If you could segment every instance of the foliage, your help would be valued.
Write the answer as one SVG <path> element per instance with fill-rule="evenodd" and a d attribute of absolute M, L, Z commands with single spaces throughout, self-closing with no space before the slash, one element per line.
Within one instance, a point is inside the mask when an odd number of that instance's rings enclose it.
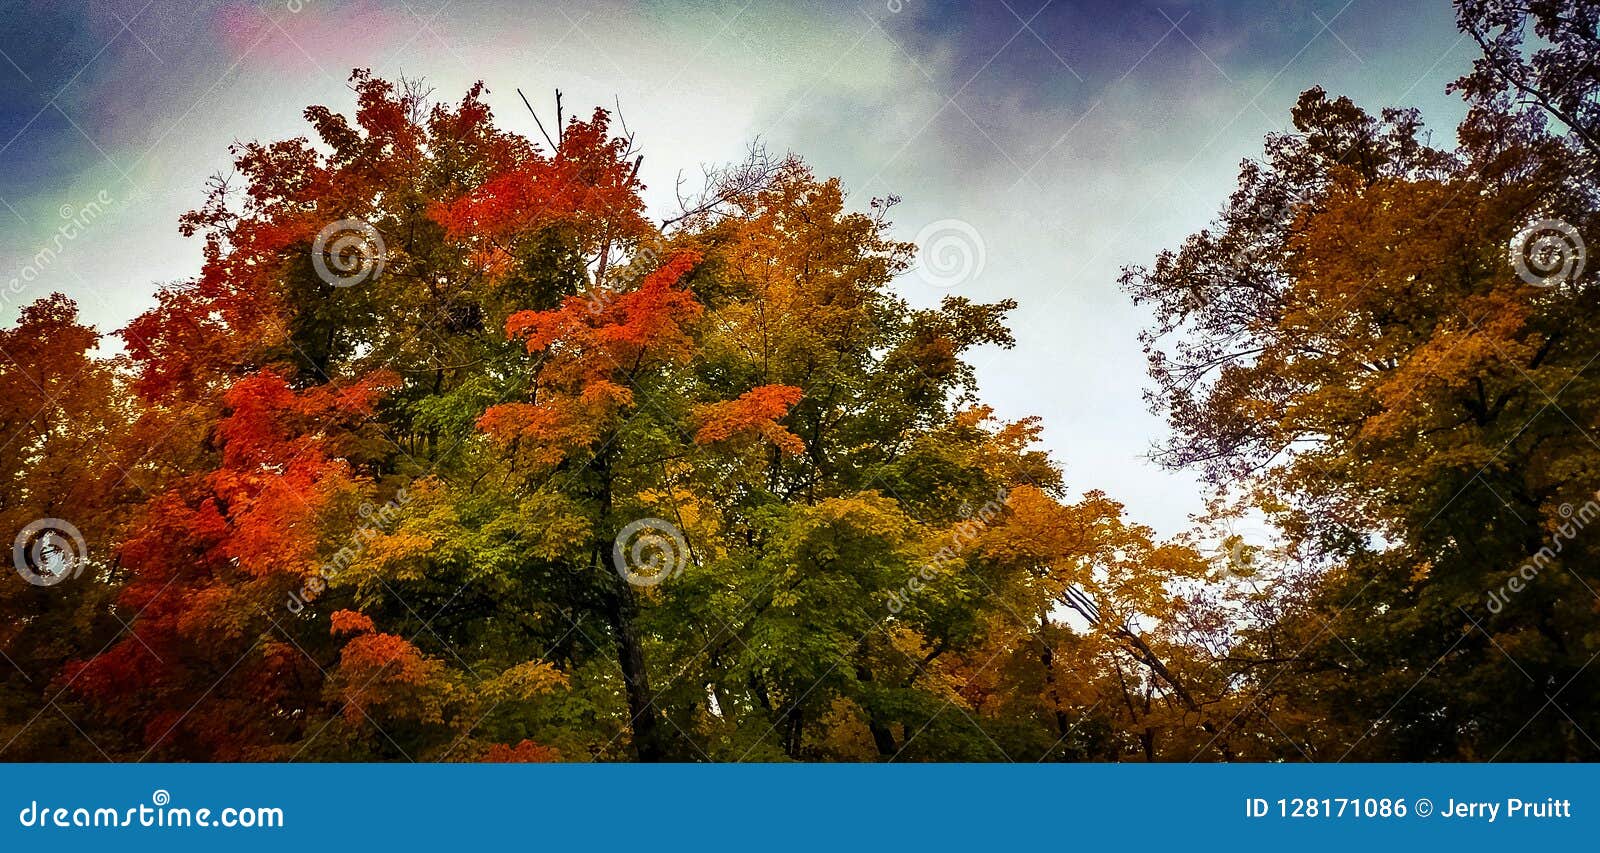
<path fill-rule="evenodd" d="M 1211 226 L 1121 280 L 1150 314 L 1151 402 L 1173 427 L 1156 459 L 1202 472 L 1216 489 L 1213 512 L 1189 535 L 1164 542 L 1103 491 L 1071 492 L 1032 418 L 1003 422 L 979 398 L 971 353 L 1010 345 L 1009 301 L 912 308 L 893 290 L 915 247 L 890 238 L 892 198 L 856 209 L 842 186 L 791 158 L 729 173 L 694 207 L 659 228 L 645 217 L 635 144 L 603 109 L 568 121 L 546 148 L 497 128 L 478 85 L 453 105 L 355 71 L 355 114 L 308 108 L 313 137 L 235 146 L 235 168 L 180 225 L 204 243 L 204 266 L 119 331 L 125 355 L 98 357 L 99 336 L 60 295 L 34 302 L 0 338 L 0 517 L 14 530 L 40 518 L 69 518 L 89 535 L 89 572 L 57 587 L 1 586 L 0 754 L 9 759 L 376 760 L 1236 760 L 1594 758 L 1597 550 L 1581 531 L 1600 481 L 1591 363 L 1600 335 L 1590 277 L 1538 288 L 1513 272 L 1505 246 L 1532 219 L 1558 219 L 1595 232 L 1592 74 L 1547 51 L 1522 52 L 1521 25 L 1554 46 L 1592 47 L 1592 5 L 1462 2 L 1457 11 L 1486 56 L 1458 85 L 1473 106 L 1454 147 L 1435 146 L 1414 110 L 1369 111 L 1313 88 L 1294 105 L 1294 131 L 1270 136 Z M 381 268 L 348 287 L 323 275 L 328 229 L 351 226 L 381 248 Z M 1274 528 L 1268 543 L 1231 529 L 1251 515 Z M 1488 598 L 1535 561 L 1514 594 Z"/>

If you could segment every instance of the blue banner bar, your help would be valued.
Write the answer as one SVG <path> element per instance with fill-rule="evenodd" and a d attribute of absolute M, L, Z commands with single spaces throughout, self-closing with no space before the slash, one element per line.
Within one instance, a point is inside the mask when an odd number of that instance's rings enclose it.
<path fill-rule="evenodd" d="M 1562 842 L 1591 845 L 1599 830 L 1600 767 L 1582 765 L 1078 765 L 0 765 L 4 792 L 0 850 L 138 849 L 321 850 L 354 843 L 365 849 L 416 850 L 465 842 L 506 841 L 531 850 L 573 845 L 589 850 L 678 848 L 788 850 L 864 849 L 957 850 L 1069 849 L 1099 842 L 1250 850 L 1291 843 L 1295 850 L 1349 850 L 1350 844 L 1447 845 L 1452 851 Z"/>

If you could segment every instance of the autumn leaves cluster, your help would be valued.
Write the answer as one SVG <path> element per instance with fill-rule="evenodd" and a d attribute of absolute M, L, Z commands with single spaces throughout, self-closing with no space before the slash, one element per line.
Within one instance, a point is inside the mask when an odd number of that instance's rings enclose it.
<path fill-rule="evenodd" d="M 1012 343 L 1001 318 L 1014 306 L 947 298 L 938 309 L 912 310 L 890 288 L 913 248 L 887 238 L 886 203 L 853 213 L 842 189 L 790 158 L 753 165 L 665 229 L 644 218 L 636 145 L 602 112 L 568 122 L 543 146 L 497 129 L 478 88 L 453 105 L 426 103 L 416 89 L 356 73 L 354 117 L 316 106 L 305 111 L 316 138 L 238 145 L 235 168 L 181 224 L 206 247 L 198 276 L 160 288 L 156 305 L 116 332 L 125 354 L 106 359 L 66 298 L 38 301 L 6 335 L 7 525 L 43 516 L 74 519 L 92 538 L 91 571 L 73 585 L 6 585 L 4 754 L 18 758 L 553 760 L 987 758 L 1002 750 L 1068 757 L 1090 749 L 1069 727 L 1084 698 L 1052 683 L 1073 667 L 1125 653 L 1128 621 L 1176 606 L 1165 580 L 1205 571 L 1196 554 L 1165 551 L 1100 495 L 1070 503 L 1055 465 L 1036 448 L 1037 424 L 999 422 L 977 402 L 966 351 Z M 631 584 L 614 537 L 643 518 L 675 530 L 688 550 L 684 571 L 656 587 Z M 359 222 L 381 237 L 381 273 L 354 283 L 328 280 L 316 253 L 328 223 Z M 1047 666 L 1039 661 L 1067 586 L 1103 599 L 1105 630 L 1086 625 L 1080 661 Z M 1021 661 L 1029 678 L 982 683 L 999 659 Z M 956 723 L 985 705 L 1012 718 L 998 724 Z M 967 510 L 1006 495 L 976 528 Z M 918 591 L 891 611 L 888 597 L 914 580 Z"/>
<path fill-rule="evenodd" d="M 1374 113 L 1317 89 L 1300 96 L 1291 133 L 1270 136 L 1211 226 L 1121 280 L 1150 317 L 1151 402 L 1172 426 L 1155 459 L 1206 476 L 1216 501 L 1192 534 L 1161 540 L 1103 491 L 1069 488 L 1034 419 L 1003 421 L 982 403 L 968 359 L 975 347 L 1011 347 L 1006 302 L 913 309 L 894 292 L 914 247 L 889 238 L 892 199 L 863 203 L 793 159 L 753 158 L 663 225 L 645 217 L 638 145 L 604 110 L 567 121 L 539 143 L 498 129 L 478 86 L 454 103 L 431 103 L 420 86 L 354 74 L 355 111 L 308 108 L 312 138 L 237 145 L 234 169 L 180 225 L 206 247 L 203 267 L 118 331 L 113 357 L 64 296 L 39 298 L 0 337 L 0 525 L 15 531 L 40 518 L 69 519 L 90 541 L 89 571 L 58 585 L 0 584 L 0 759 L 393 760 L 1237 760 L 1597 758 L 1598 540 L 1575 534 L 1527 587 L 1486 609 L 1485 596 L 1550 542 L 1564 515 L 1600 485 L 1600 393 L 1590 368 L 1600 347 L 1600 311 L 1585 279 L 1537 288 L 1516 275 L 1505 247 L 1531 219 L 1556 219 L 1595 234 L 1600 127 L 1568 88 L 1595 90 L 1560 57 L 1529 61 L 1499 52 L 1522 11 L 1493 2 L 1462 4 L 1462 24 L 1485 48 L 1484 62 L 1459 84 L 1473 109 L 1449 146 L 1403 108 Z M 344 221 L 381 236 L 382 272 L 345 287 L 319 274 L 318 235 Z M 672 574 L 639 585 L 617 535 L 640 524 L 672 532 Z M 1548 10 L 1547 39 L 1581 51 L 1574 15 Z M 1274 536 L 1240 537 L 1246 520 Z"/>

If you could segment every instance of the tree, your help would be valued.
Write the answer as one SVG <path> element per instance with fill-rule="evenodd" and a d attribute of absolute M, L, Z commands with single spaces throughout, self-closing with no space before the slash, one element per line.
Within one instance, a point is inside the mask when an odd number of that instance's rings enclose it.
<path fill-rule="evenodd" d="M 87 648 L 104 648 L 122 628 L 110 601 L 126 573 L 111 547 L 126 528 L 140 488 L 125 474 L 138 439 L 115 363 L 93 355 L 101 336 L 79 322 L 76 304 L 58 293 L 23 307 L 16 328 L 0 330 L 0 432 L 6 442 L 0 454 L 0 526 L 19 533 L 29 554 L 47 542 L 39 536 L 59 535 L 56 547 L 66 550 L 53 565 L 22 565 L 0 585 L 0 611 L 9 615 L 0 634 L 0 741 L 18 758 L 101 760 L 98 743 L 115 750 L 116 732 L 98 727 L 81 734 L 69 720 L 83 717 L 79 704 L 54 680 L 61 668 Z M 56 577 L 18 575 L 35 570 L 57 572 Z"/>
<path fill-rule="evenodd" d="M 840 182 L 816 177 L 798 158 L 766 158 L 711 175 L 706 192 L 659 228 L 644 216 L 636 145 L 602 109 L 558 126 L 548 148 L 496 129 L 477 86 L 455 105 L 429 104 L 425 87 L 355 72 L 353 118 L 319 106 L 305 111 L 316 138 L 236 145 L 235 175 L 213 178 L 205 203 L 181 223 L 206 249 L 197 277 L 161 288 L 154 306 L 124 328 L 125 360 L 90 357 L 94 337 L 60 300 L 35 306 L 6 341 L 50 361 L 0 371 L 11 387 L 31 379 L 71 420 L 39 433 L 11 468 L 19 518 L 61 509 L 92 524 L 106 567 L 52 619 L 23 624 L 96 641 L 40 648 L 41 682 L 7 681 L 13 710 L 54 692 L 108 756 L 208 760 L 917 759 L 1162 755 L 1204 732 L 1217 677 L 1182 645 L 1183 585 L 1207 570 L 1192 548 L 1159 542 L 1098 491 L 1073 501 L 1031 418 L 1005 423 L 979 401 L 970 352 L 1013 343 L 1004 316 L 1016 305 L 956 299 L 914 311 L 892 291 L 914 248 L 889 238 L 891 197 L 853 209 Z M 29 736 L 28 755 L 60 755 L 71 734 L 61 726 Z M 50 504 L 33 479 L 46 474 L 71 487 L 69 499 Z M 128 469 L 129 489 L 96 489 L 111 465 Z M 66 392 L 55 370 L 82 371 L 87 385 Z M 1129 712 L 1098 712 L 1113 697 Z M 1138 724 L 1134 739 L 1107 729 Z"/>
<path fill-rule="evenodd" d="M 1524 225 L 1543 218 L 1593 227 L 1594 197 L 1574 145 L 1546 134 L 1537 115 L 1476 109 L 1460 130 L 1461 147 L 1444 151 L 1424 145 L 1414 113 L 1386 111 L 1380 119 L 1313 89 L 1295 107 L 1295 134 L 1269 138 L 1265 161 L 1248 164 L 1215 229 L 1201 232 L 1148 268 L 1130 268 L 1122 280 L 1137 302 L 1153 307 L 1158 323 L 1146 337 L 1157 409 L 1167 413 L 1176 435 L 1159 453 L 1169 464 L 1198 466 L 1219 487 L 1246 496 L 1267 512 L 1320 568 L 1320 582 L 1277 618 L 1246 633 L 1237 656 L 1248 665 L 1256 702 L 1290 701 L 1303 711 L 1292 741 L 1297 754 L 1409 758 L 1591 756 L 1594 746 L 1572 736 L 1584 720 L 1541 714 L 1548 690 L 1586 708 L 1595 685 L 1582 674 L 1589 650 L 1593 554 L 1580 543 L 1506 608 L 1486 608 L 1485 598 L 1565 530 L 1568 516 L 1594 493 L 1594 446 L 1586 436 L 1591 394 L 1584 372 L 1596 328 L 1587 279 L 1560 282 L 1519 277 L 1505 250 L 1526 251 Z"/>
<path fill-rule="evenodd" d="M 1600 5 L 1590 0 L 1542 0 L 1535 2 L 1508 0 L 1455 0 L 1459 28 L 1472 37 L 1482 51 L 1472 71 L 1451 85 L 1481 109 L 1503 109 L 1507 104 L 1538 109 L 1563 124 L 1591 158 L 1600 156 L 1600 57 Z M 1527 43 L 1529 29 L 1540 46 L 1528 52 Z"/>

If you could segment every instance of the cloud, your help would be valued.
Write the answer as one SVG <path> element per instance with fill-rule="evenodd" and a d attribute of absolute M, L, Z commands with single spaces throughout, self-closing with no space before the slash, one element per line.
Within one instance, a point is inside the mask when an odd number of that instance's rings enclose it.
<path fill-rule="evenodd" d="M 985 271 L 955 292 L 976 299 L 1017 298 L 1018 348 L 979 356 L 985 395 L 1005 416 L 1044 415 L 1047 438 L 1078 484 L 1111 489 L 1160 530 L 1177 530 L 1200 501 L 1193 479 L 1156 470 L 1139 457 L 1166 429 L 1139 398 L 1146 376 L 1135 334 L 1146 320 L 1114 286 L 1120 265 L 1143 262 L 1207 223 L 1231 188 L 1239 160 L 1260 153 L 1263 134 L 1281 126 L 1298 91 L 1318 82 L 1369 107 L 1418 103 L 1434 127 L 1450 127 L 1461 107 L 1441 89 L 1468 61 L 1444 4 L 1329 0 L 1190 2 L 1018 0 L 979 4 L 939 0 L 772 2 L 451 3 L 446 0 L 201 0 L 114 0 L 55 4 L 32 0 L 0 29 L 0 47 L 28 77 L 0 59 L 0 142 L 15 140 L 0 156 L 0 264 L 20 265 L 49 237 L 63 205 L 80 204 L 104 186 L 129 203 L 73 243 L 34 287 L 67 292 L 104 328 L 116 328 L 147 305 L 156 284 L 193 275 L 199 246 L 176 235 L 177 216 L 199 202 L 207 175 L 230 168 L 230 142 L 304 135 L 303 108 L 314 103 L 351 110 L 345 79 L 352 67 L 427 77 L 441 99 L 453 99 L 480 78 L 501 125 L 537 139 L 518 87 L 549 117 L 552 89 L 562 88 L 569 113 L 618 102 L 643 147 L 649 203 L 665 210 L 681 169 L 693 183 L 700 164 L 735 159 L 753 137 L 804 155 L 824 174 L 841 176 L 856 205 L 893 192 L 905 198 L 892 217 L 902 239 L 941 219 L 967 221 L 985 241 Z M 944 295 L 907 278 L 898 287 L 914 304 L 931 304 Z"/>

